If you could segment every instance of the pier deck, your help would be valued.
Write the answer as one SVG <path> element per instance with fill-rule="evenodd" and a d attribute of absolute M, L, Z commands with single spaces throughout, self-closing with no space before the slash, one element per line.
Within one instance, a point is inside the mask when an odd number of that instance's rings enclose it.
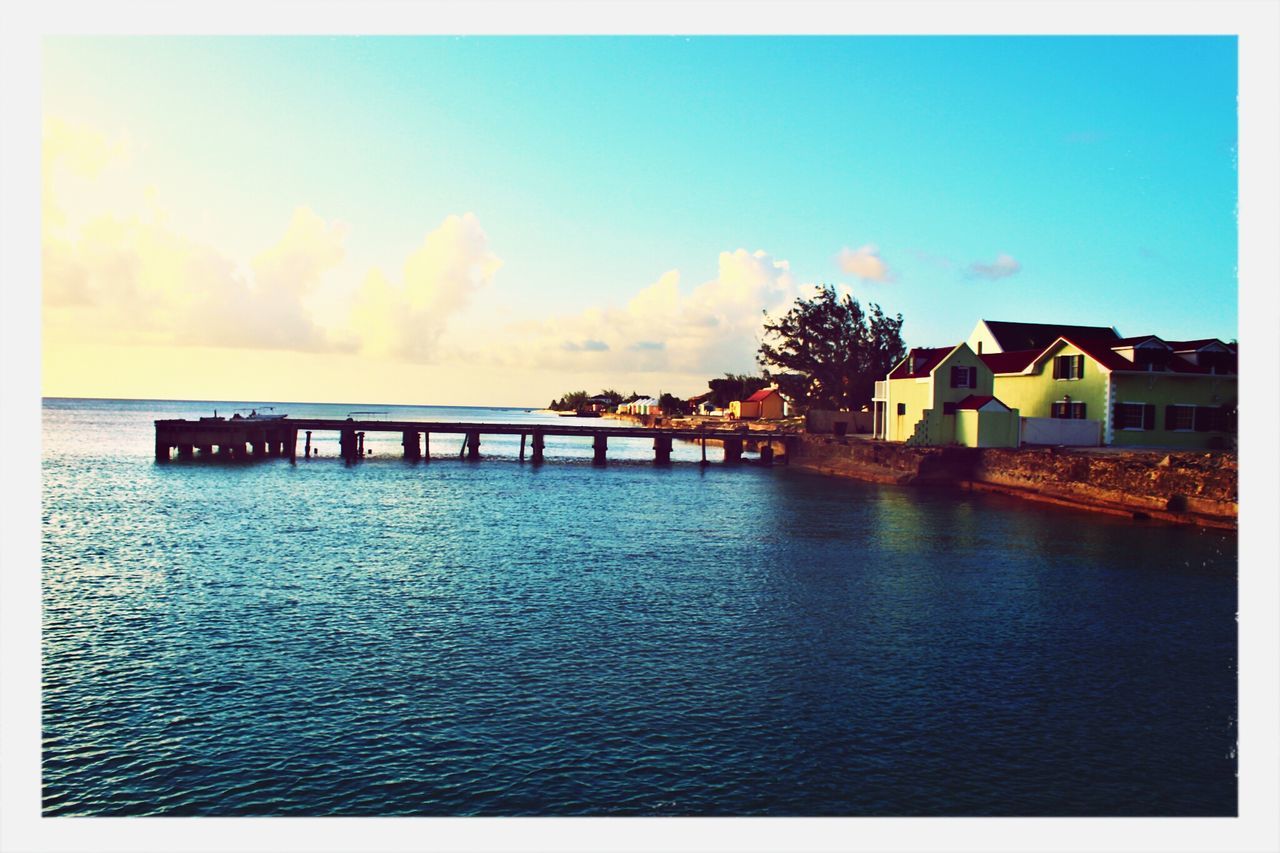
<path fill-rule="evenodd" d="M 520 459 L 524 460 L 527 441 L 532 462 L 543 462 L 545 437 L 591 437 L 595 463 L 605 463 L 609 438 L 642 438 L 654 440 L 655 463 L 669 463 L 673 440 L 698 441 L 702 447 L 702 462 L 706 464 L 706 443 L 713 440 L 723 444 L 726 462 L 740 462 L 746 443 L 758 443 L 762 463 L 772 463 L 775 443 L 785 451 L 790 447 L 788 436 L 752 433 L 747 428 L 725 429 L 645 427 L 605 424 L 533 424 L 314 418 L 260 419 L 256 418 L 208 419 L 195 420 L 155 420 L 155 451 L 157 461 L 168 461 L 174 448 L 183 459 L 216 454 L 231 459 L 285 456 L 296 462 L 299 433 L 305 433 L 304 458 L 311 458 L 311 439 L 314 432 L 338 432 L 341 458 L 352 463 L 364 457 L 364 434 L 372 432 L 401 433 L 405 459 L 430 460 L 430 434 L 466 435 L 461 454 L 477 460 L 482 435 L 520 435 Z"/>

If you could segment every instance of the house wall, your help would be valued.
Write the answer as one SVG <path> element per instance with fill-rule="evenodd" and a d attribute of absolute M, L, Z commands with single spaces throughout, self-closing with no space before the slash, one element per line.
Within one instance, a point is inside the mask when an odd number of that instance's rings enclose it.
<path fill-rule="evenodd" d="M 1237 400 L 1237 377 L 1229 375 L 1196 375 L 1163 373 L 1135 374 L 1113 374 L 1113 398 L 1116 403 L 1131 402 L 1155 405 L 1155 428 L 1151 430 L 1114 429 L 1112 442 L 1114 446 L 1193 448 L 1207 448 L 1214 444 L 1230 447 L 1235 438 L 1231 434 L 1219 431 L 1178 431 L 1165 429 L 1165 409 L 1168 404 L 1180 404 L 1216 407 Z"/>
<path fill-rule="evenodd" d="M 756 404 L 758 407 L 758 417 L 766 419 L 776 419 L 784 417 L 784 405 L 783 400 L 779 394 L 771 394 L 763 400 Z"/>
<path fill-rule="evenodd" d="M 1053 379 L 1053 357 L 1083 355 L 1082 351 L 1072 345 L 1063 345 L 1040 364 L 1038 371 L 1028 375 L 997 375 L 994 379 L 994 395 L 1008 406 L 1019 410 L 1023 417 L 1046 418 L 1052 416 L 1051 404 L 1069 396 L 1073 401 L 1086 403 L 1086 418 L 1103 422 L 1108 415 L 1107 398 L 1107 372 L 1086 355 L 1084 359 L 1083 374 L 1080 379 Z"/>
<path fill-rule="evenodd" d="M 1019 415 L 1018 411 L 982 411 L 967 409 L 957 412 L 955 419 L 955 428 L 954 437 L 955 443 L 969 447 L 1017 447 L 1019 440 Z"/>
<path fill-rule="evenodd" d="M 943 414 L 944 403 L 957 403 L 971 395 L 993 395 L 993 376 L 990 370 L 973 351 L 962 344 L 939 363 L 928 378 L 890 380 L 886 438 L 891 441 L 908 441 L 915 434 L 917 421 L 927 420 L 918 439 L 922 443 L 932 445 L 944 445 L 956 442 L 956 415 Z M 977 374 L 975 387 L 950 387 L 950 378 L 952 366 L 964 366 L 976 368 Z M 898 403 L 906 403 L 906 414 L 897 415 Z"/>
<path fill-rule="evenodd" d="M 978 411 L 978 447 L 1018 447 L 1020 439 L 1020 412 L 1015 409 L 1008 411 Z"/>
<path fill-rule="evenodd" d="M 889 380 L 889 409 L 886 419 L 886 439 L 890 441 L 904 441 L 911 436 L 916 424 L 923 416 L 925 410 L 931 408 L 932 400 L 932 381 L 930 377 L 916 379 L 912 378 Z M 905 414 L 898 415 L 899 404 L 905 404 Z"/>
<path fill-rule="evenodd" d="M 1002 348 L 988 330 L 984 322 L 979 321 L 965 343 L 975 353 L 989 354 L 1003 352 Z"/>

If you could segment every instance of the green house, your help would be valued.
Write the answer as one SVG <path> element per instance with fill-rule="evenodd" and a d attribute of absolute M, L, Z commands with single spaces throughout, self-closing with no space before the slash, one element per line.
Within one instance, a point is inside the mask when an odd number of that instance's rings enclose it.
<path fill-rule="evenodd" d="M 874 401 L 874 430 L 876 437 L 913 445 L 945 445 L 956 444 L 979 447 L 1014 447 L 1018 446 L 1019 414 L 992 394 L 993 374 L 980 357 L 965 344 L 940 348 L 914 348 L 890 372 L 884 381 L 877 382 Z"/>
<path fill-rule="evenodd" d="M 1237 389 L 1235 349 L 1219 340 L 1166 341 L 1154 335 L 1125 338 L 1075 333 L 1059 336 L 1042 348 L 986 353 L 979 357 L 993 374 L 993 394 L 1022 413 L 1022 443 L 1195 448 L 1219 448 L 1233 446 Z"/>

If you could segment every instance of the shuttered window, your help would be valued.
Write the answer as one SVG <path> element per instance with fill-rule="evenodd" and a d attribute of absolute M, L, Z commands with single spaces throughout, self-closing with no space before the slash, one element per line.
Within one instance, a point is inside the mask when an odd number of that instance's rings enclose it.
<path fill-rule="evenodd" d="M 1054 357 L 1053 375 L 1055 379 L 1073 380 L 1083 378 L 1084 355 L 1067 355 Z"/>
<path fill-rule="evenodd" d="M 1119 429 L 1150 430 L 1155 429 L 1155 404 L 1131 403 L 1116 403 L 1114 414 L 1114 428 Z"/>
<path fill-rule="evenodd" d="M 1051 404 L 1051 418 L 1070 419 L 1086 419 L 1086 404 L 1083 402 L 1074 402 L 1064 401 L 1056 402 Z"/>
<path fill-rule="evenodd" d="M 1197 409 L 1194 405 L 1166 405 L 1164 429 L 1169 430 L 1191 430 L 1195 428 Z"/>
<path fill-rule="evenodd" d="M 977 368 L 970 366 L 952 366 L 950 374 L 950 387 L 955 388 L 976 388 Z"/>

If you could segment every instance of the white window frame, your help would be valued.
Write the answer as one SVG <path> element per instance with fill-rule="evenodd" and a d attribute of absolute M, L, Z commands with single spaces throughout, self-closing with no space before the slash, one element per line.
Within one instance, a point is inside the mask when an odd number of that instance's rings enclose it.
<path fill-rule="evenodd" d="M 1145 401 L 1120 401 L 1120 405 L 1127 406 L 1135 406 L 1144 407 L 1149 404 Z M 1118 426 L 1114 428 L 1124 431 L 1137 431 L 1146 432 L 1145 427 L 1141 426 L 1136 427 L 1126 426 L 1120 427 Z"/>
<path fill-rule="evenodd" d="M 1200 407 L 1196 404 L 1189 404 L 1175 403 L 1170 405 L 1179 408 L 1191 409 L 1191 426 L 1184 428 L 1175 428 L 1167 431 L 1180 433 L 1187 432 L 1195 432 L 1196 409 Z"/>

